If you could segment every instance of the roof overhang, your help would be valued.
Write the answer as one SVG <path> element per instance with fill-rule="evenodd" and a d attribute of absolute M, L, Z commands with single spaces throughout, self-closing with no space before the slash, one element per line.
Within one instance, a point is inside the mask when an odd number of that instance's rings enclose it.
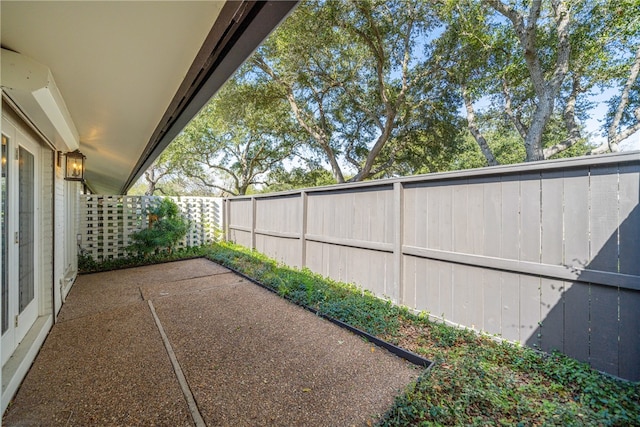
<path fill-rule="evenodd" d="M 86 180 L 93 192 L 108 194 L 125 192 L 234 72 L 296 5 L 297 1 L 228 1 L 126 1 L 4 1 L 0 2 L 1 16 L 2 72 L 3 93 L 57 150 L 72 151 L 76 145 L 87 157 Z"/>
<path fill-rule="evenodd" d="M 223 8 L 216 24 L 209 35 L 187 75 L 139 160 L 123 188 L 123 193 L 135 182 L 188 123 L 261 43 L 293 9 L 298 1 L 279 1 L 261 2 L 230 2 Z"/>

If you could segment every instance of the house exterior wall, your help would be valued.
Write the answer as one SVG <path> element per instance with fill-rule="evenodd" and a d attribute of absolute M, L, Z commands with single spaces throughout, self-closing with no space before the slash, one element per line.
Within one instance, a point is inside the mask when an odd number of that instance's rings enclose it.
<path fill-rule="evenodd" d="M 57 166 L 57 158 L 56 165 L 54 169 L 55 177 L 53 189 L 54 193 L 54 231 L 55 235 L 54 246 L 54 250 L 55 254 L 63 254 L 65 249 L 67 237 L 64 232 L 65 228 L 65 193 L 63 175 L 63 168 Z M 54 310 L 56 316 L 62 305 L 62 299 L 61 290 L 64 273 L 63 257 L 59 255 L 54 259 L 54 287 L 58 288 L 55 293 Z"/>
<path fill-rule="evenodd" d="M 23 113 L 18 112 L 3 99 L 2 112 L 2 120 L 9 126 L 2 125 L 2 133 L 10 132 L 34 143 L 37 148 L 37 160 L 35 166 L 38 178 L 35 193 L 37 208 L 35 212 L 36 231 L 34 248 L 35 254 L 35 292 L 38 296 L 37 315 L 34 322 L 30 324 L 25 336 L 13 350 L 11 357 L 3 364 L 1 378 L 2 383 L 1 410 L 4 411 L 15 393 L 36 356 L 55 320 L 54 317 L 60 309 L 63 299 L 61 284 L 66 274 L 77 271 L 77 261 L 73 259 L 73 265 L 65 268 L 63 255 L 71 241 L 66 236 L 71 232 L 75 240 L 75 222 L 78 216 L 74 214 L 71 221 L 66 221 L 66 198 L 77 197 L 77 187 L 70 192 L 65 191 L 66 182 L 63 178 L 63 168 L 57 165 L 57 153 L 24 118 Z M 17 170 L 9 169 L 9 178 L 17 181 Z M 68 223 L 74 224 L 74 230 L 68 230 Z M 3 206 L 3 215 L 8 214 L 7 207 Z M 2 270 L 12 268 L 2 264 Z"/>
<path fill-rule="evenodd" d="M 78 206 L 81 184 L 64 180 L 64 158 L 61 159 L 60 166 L 57 165 L 57 153 L 53 160 L 54 185 L 53 183 L 54 205 L 55 237 L 54 244 L 54 260 L 53 285 L 55 289 L 54 296 L 55 300 L 54 307 L 55 314 L 57 315 L 77 275 L 77 250 L 76 243 L 77 225 L 79 217 Z"/>
<path fill-rule="evenodd" d="M 46 146 L 41 146 L 41 173 L 42 179 L 41 196 L 41 210 L 40 214 L 41 230 L 41 276 L 40 280 L 42 284 L 40 303 L 40 315 L 51 316 L 54 312 L 53 302 L 55 298 L 53 294 L 54 290 L 54 283 L 53 279 L 54 269 L 54 190 L 55 186 L 54 171 L 55 166 L 53 160 L 55 152 Z"/>

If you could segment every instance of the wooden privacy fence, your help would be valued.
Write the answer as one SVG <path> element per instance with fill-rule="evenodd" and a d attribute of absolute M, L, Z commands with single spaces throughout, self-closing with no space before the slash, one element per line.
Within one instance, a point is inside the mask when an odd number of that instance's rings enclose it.
<path fill-rule="evenodd" d="M 80 233 L 78 243 L 83 252 L 99 261 L 122 257 L 127 255 L 126 249 L 132 242 L 130 238 L 131 234 L 143 228 L 148 227 L 148 219 L 147 210 L 161 201 L 164 197 L 148 196 L 128 196 L 82 195 L 80 206 Z M 211 243 L 222 231 L 222 199 L 218 198 L 198 197 L 167 197 L 177 204 L 181 212 L 190 222 L 190 228 L 184 239 L 179 243 L 177 247 L 196 246 Z"/>
<path fill-rule="evenodd" d="M 546 351 L 555 349 L 613 375 L 636 381 L 640 380 L 640 154 L 636 152 L 411 177 L 256 196 L 225 199 L 225 238 L 259 251 L 294 267 L 304 267 L 337 280 L 355 283 L 382 297 L 450 322 Z"/>

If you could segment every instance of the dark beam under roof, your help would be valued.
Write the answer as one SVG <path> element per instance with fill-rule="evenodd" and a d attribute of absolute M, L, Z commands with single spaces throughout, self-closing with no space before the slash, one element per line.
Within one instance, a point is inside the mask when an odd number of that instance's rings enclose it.
<path fill-rule="evenodd" d="M 170 143 L 262 42 L 295 7 L 299 1 L 228 1 L 223 8 L 217 20 L 196 57 L 186 76 L 142 153 L 137 163 L 120 192 L 125 195 L 128 190 Z"/>

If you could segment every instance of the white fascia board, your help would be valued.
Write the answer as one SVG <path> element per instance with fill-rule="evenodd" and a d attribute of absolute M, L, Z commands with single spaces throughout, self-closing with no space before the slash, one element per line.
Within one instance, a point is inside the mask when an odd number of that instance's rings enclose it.
<path fill-rule="evenodd" d="M 59 151 L 73 151 L 79 148 L 79 136 L 63 98 L 54 80 L 49 68 L 23 55 L 2 48 L 0 83 L 4 92 L 11 98 L 38 129 Z"/>

